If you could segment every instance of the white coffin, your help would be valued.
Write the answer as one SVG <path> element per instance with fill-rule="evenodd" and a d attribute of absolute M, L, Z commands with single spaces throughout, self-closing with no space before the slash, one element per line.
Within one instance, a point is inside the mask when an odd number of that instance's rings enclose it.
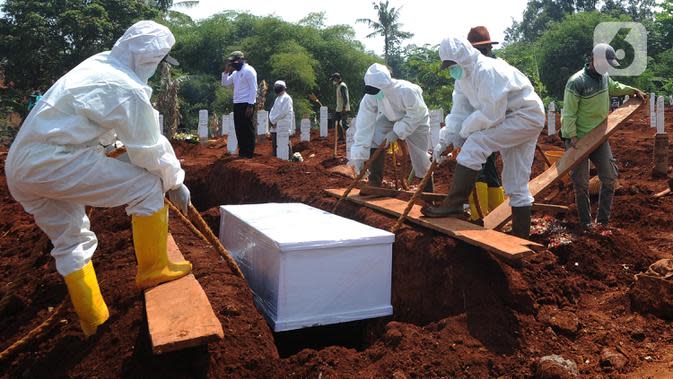
<path fill-rule="evenodd" d="M 270 323 L 274 331 L 283 331 L 391 315 L 391 279 L 393 234 L 299 203 L 269 203 L 259 204 L 221 206 L 220 240 L 232 254 L 240 266 L 254 294 L 255 302 Z"/>

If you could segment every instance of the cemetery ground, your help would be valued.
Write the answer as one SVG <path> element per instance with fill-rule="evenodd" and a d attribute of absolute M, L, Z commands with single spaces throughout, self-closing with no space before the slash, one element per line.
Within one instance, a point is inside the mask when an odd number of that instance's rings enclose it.
<path fill-rule="evenodd" d="M 192 235 L 174 216 L 169 227 L 184 256 L 194 264 L 194 271 L 224 329 L 224 339 L 205 346 L 156 356 L 151 353 L 142 293 L 134 287 L 135 264 L 130 221 L 123 208 L 93 209 L 91 224 L 100 241 L 94 260 L 103 295 L 110 309 L 110 319 L 91 340 L 83 340 L 62 279 L 55 271 L 48 240 L 8 192 L 3 169 L 0 186 L 0 350 L 22 337 L 50 316 L 50 309 L 64 302 L 66 307 L 52 327 L 0 364 L 0 377 L 215 377 L 397 377 L 568 377 L 575 370 L 582 376 L 667 377 L 673 370 L 673 332 L 668 321 L 652 313 L 646 304 L 653 300 L 673 302 L 659 294 L 634 292 L 634 277 L 660 258 L 673 258 L 673 195 L 656 199 L 652 195 L 666 188 L 666 178 L 652 179 L 654 130 L 649 125 L 646 109 L 640 109 L 610 140 L 621 172 L 613 209 L 612 230 L 580 235 L 576 232 L 577 223 L 571 185 L 561 182 L 538 196 L 538 201 L 570 206 L 570 212 L 553 216 L 535 211 L 531 239 L 547 247 L 513 267 L 482 250 L 413 224 L 400 229 L 393 246 L 392 317 L 274 334 L 254 305 L 251 292 L 244 280 L 235 276 L 214 249 Z M 332 131 L 329 138 L 300 143 L 293 137 L 294 151 L 302 153 L 304 163 L 273 159 L 268 138 L 259 145 L 254 159 L 246 160 L 227 154 L 226 137 L 202 145 L 175 143 L 175 150 L 184 167 L 195 204 L 216 233 L 219 228 L 219 205 L 268 202 L 302 202 L 328 211 L 335 202 L 322 189 L 346 187 L 351 179 L 331 169 L 346 162 L 344 158 L 333 158 Z M 345 201 L 336 213 L 374 227 L 389 229 L 396 219 Z M 438 192 L 448 191 L 453 163 L 449 163 L 436 174 Z M 543 149 L 561 148 L 558 139 L 544 135 L 539 139 Z M 567 360 L 565 368 L 553 359 L 544 357 L 556 354 Z M 391 158 L 387 157 L 386 178 L 393 178 Z M 545 166 L 536 158 L 533 175 L 541 173 Z M 1 148 L 0 163 L 3 167 L 7 149 Z"/>

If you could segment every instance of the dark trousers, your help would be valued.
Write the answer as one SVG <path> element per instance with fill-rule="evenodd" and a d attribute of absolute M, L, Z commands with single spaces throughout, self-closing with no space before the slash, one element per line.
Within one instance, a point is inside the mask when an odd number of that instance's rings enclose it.
<path fill-rule="evenodd" d="M 482 169 L 479 173 L 477 177 L 476 181 L 483 182 L 487 183 L 488 187 L 493 188 L 501 187 L 501 183 L 499 175 L 497 170 L 496 163 L 496 153 L 492 153 L 487 159 L 486 164 L 482 165 Z"/>
<path fill-rule="evenodd" d="M 277 133 L 275 132 L 271 132 L 272 146 L 272 154 L 275 158 L 277 155 Z"/>
<path fill-rule="evenodd" d="M 252 120 L 254 113 L 250 117 L 246 117 L 245 112 L 248 105 L 247 103 L 240 103 L 238 104 L 234 104 L 234 118 L 235 130 L 239 148 L 239 157 L 252 158 L 255 150 L 256 138 L 254 127 Z"/>
<path fill-rule="evenodd" d="M 348 129 L 349 125 L 348 124 L 348 117 L 349 113 L 347 112 L 335 112 L 335 127 L 337 130 L 338 134 L 338 138 L 343 141 L 344 136 L 344 132 Z M 342 127 L 339 127 L 339 123 L 340 125 Z"/>

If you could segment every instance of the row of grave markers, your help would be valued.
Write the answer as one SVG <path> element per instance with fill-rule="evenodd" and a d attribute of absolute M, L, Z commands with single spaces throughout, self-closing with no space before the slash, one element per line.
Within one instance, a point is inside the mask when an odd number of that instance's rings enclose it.
<path fill-rule="evenodd" d="M 277 130 L 277 156 L 281 159 L 289 160 L 289 137 L 294 135 L 296 131 L 295 114 L 291 113 L 290 124 L 278 125 Z M 665 97 L 650 93 L 650 126 L 657 129 L 657 134 L 665 134 L 664 121 Z M 428 136 L 428 148 L 432 149 L 439 141 L 440 130 L 444 121 L 444 112 L 442 108 L 430 110 L 430 132 Z M 238 149 L 234 125 L 234 117 L 231 113 L 222 116 L 221 136 L 228 136 L 227 151 L 233 153 Z M 199 110 L 198 134 L 200 142 L 205 144 L 208 139 L 208 110 Z M 270 131 L 269 112 L 261 109 L 257 114 L 257 135 L 267 135 Z M 556 106 L 554 102 L 549 102 L 547 117 L 547 131 L 548 135 L 556 134 Z M 325 138 L 328 134 L 328 108 L 323 106 L 320 110 L 319 117 L 320 137 Z M 350 147 L 353 143 L 356 128 L 355 119 L 351 119 L 349 128 L 346 133 L 346 158 L 350 160 Z M 311 121 L 307 118 L 303 118 L 300 123 L 300 141 L 310 141 Z M 159 122 L 163 134 L 164 130 L 163 115 L 159 115 Z M 669 98 L 669 104 L 673 105 L 673 94 Z M 628 95 L 623 101 L 628 101 Z"/>

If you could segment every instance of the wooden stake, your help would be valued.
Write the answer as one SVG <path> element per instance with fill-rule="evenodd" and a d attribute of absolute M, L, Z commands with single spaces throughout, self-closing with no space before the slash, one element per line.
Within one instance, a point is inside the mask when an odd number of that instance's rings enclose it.
<path fill-rule="evenodd" d="M 433 161 L 414 194 L 407 204 L 407 205 L 395 224 L 391 229 L 391 233 L 396 234 L 402 225 L 407 216 L 411 210 L 414 204 L 419 197 L 428 182 L 432 176 L 432 174 L 438 166 L 437 162 Z"/>
<path fill-rule="evenodd" d="M 380 155 L 384 151 L 386 144 L 386 140 L 384 139 L 370 158 L 365 164 L 358 175 L 338 200 L 332 209 L 332 213 L 334 213 L 339 205 L 349 194 L 352 190 L 364 176 L 371 165 Z"/>
<path fill-rule="evenodd" d="M 552 164 L 547 157 L 542 149 L 539 144 L 536 144 L 536 150 L 538 150 L 542 156 L 547 168 L 551 167 L 552 165 Z"/>

